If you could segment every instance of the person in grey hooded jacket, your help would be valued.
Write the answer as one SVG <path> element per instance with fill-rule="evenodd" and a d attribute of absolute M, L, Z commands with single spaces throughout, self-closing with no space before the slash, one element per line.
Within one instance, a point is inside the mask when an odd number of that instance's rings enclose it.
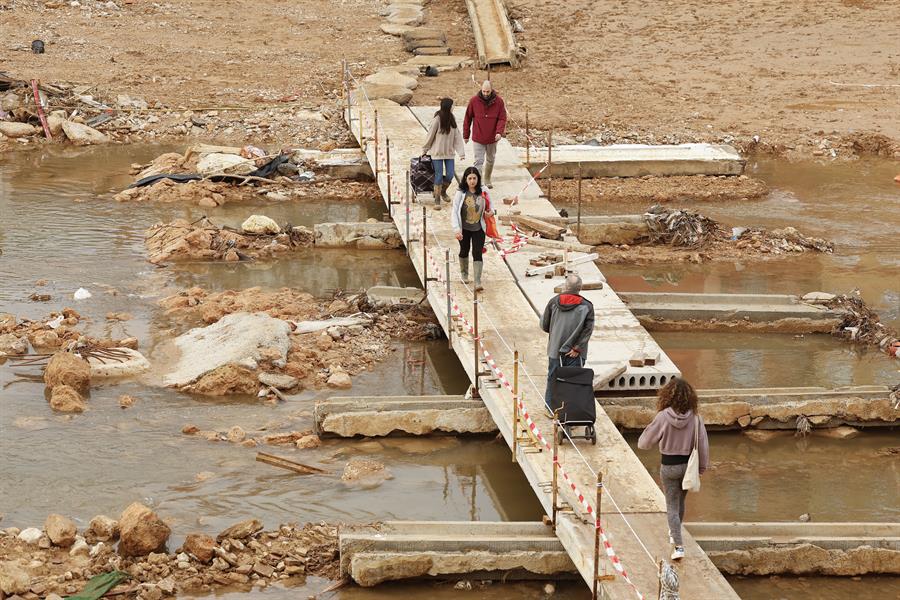
<path fill-rule="evenodd" d="M 566 279 L 563 292 L 550 300 L 543 313 L 541 321 L 542 330 L 549 334 L 547 347 L 548 361 L 547 387 L 545 393 L 545 401 L 549 412 L 552 384 L 558 366 L 583 366 L 587 358 L 588 344 L 594 328 L 594 308 L 591 302 L 580 295 L 582 280 L 578 275 L 570 274 Z"/>

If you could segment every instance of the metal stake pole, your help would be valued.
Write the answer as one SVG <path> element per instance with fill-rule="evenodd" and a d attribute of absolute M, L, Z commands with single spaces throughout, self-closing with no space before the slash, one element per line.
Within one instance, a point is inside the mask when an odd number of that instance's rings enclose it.
<path fill-rule="evenodd" d="M 450 249 L 445 249 L 445 266 L 446 294 L 447 298 L 446 302 L 447 310 L 447 327 L 448 347 L 452 350 L 452 329 L 453 331 L 452 314 L 451 285 L 450 272 L 451 265 L 450 260 Z"/>
<path fill-rule="evenodd" d="M 598 600 L 598 588 L 600 579 L 599 575 L 600 553 L 600 528 L 601 506 L 601 497 L 603 485 L 602 480 L 602 472 L 598 472 L 597 476 L 596 501 L 596 513 L 594 555 L 593 582 L 592 591 L 592 600 Z"/>
<path fill-rule="evenodd" d="M 391 182 L 390 146 L 390 139 L 387 135 L 385 140 L 386 160 L 387 188 L 387 197 L 389 213 L 392 217 L 393 206 Z"/>
<path fill-rule="evenodd" d="M 378 125 L 378 112 L 376 108 L 374 111 L 374 131 L 375 161 L 374 175 L 377 183 L 378 179 L 379 161 L 379 148 Z"/>
<path fill-rule="evenodd" d="M 519 358 L 519 352 L 516 348 L 514 352 L 513 390 L 513 402 L 512 453 L 512 462 L 517 463 L 517 451 L 519 432 L 519 408 L 518 403 L 519 399 L 518 392 Z"/>
<path fill-rule="evenodd" d="M 429 280 L 428 275 L 427 252 L 427 218 L 426 207 L 422 206 L 422 242 L 423 264 L 423 284 L 425 296 L 427 299 L 428 289 L 428 282 Z"/>
<path fill-rule="evenodd" d="M 558 410 L 554 412 L 553 423 L 552 472 L 551 495 L 552 493 L 552 530 L 556 532 L 558 508 L 558 445 L 559 431 Z"/>
<path fill-rule="evenodd" d="M 528 109 L 526 106 L 525 113 L 525 125 L 526 147 L 526 168 L 530 171 L 531 167 L 530 156 L 530 138 L 529 115 Z"/>
<path fill-rule="evenodd" d="M 548 176 L 548 188 L 547 197 L 548 201 L 552 202 L 552 146 L 553 130 L 551 129 L 548 133 L 548 154 L 547 152 L 548 160 L 547 164 Z"/>
<path fill-rule="evenodd" d="M 577 195 L 577 231 L 576 236 L 580 238 L 581 228 L 582 202 L 582 164 L 579 160 L 578 164 Z"/>
<path fill-rule="evenodd" d="M 479 336 L 478 307 L 479 302 L 477 288 L 473 287 L 474 336 L 473 339 L 474 353 L 474 379 L 473 398 L 480 398 L 479 387 L 480 364 L 479 351 L 480 353 Z"/>
<path fill-rule="evenodd" d="M 405 196 L 406 204 L 405 229 L 406 243 L 406 252 L 409 257 L 410 254 L 410 218 L 411 208 L 410 203 L 411 189 L 411 185 L 409 172 L 407 169 L 406 174 L 406 198 Z"/>

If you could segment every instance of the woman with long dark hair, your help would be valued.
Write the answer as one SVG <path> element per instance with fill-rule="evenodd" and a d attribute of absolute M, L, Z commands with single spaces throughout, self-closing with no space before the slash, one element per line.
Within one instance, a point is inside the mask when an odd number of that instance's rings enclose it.
<path fill-rule="evenodd" d="M 453 100 L 449 98 L 443 98 L 440 103 L 440 108 L 435 114 L 429 127 L 426 140 L 423 146 L 423 154 L 430 154 L 433 162 L 435 175 L 434 180 L 434 191 L 435 209 L 440 211 L 442 199 L 448 202 L 447 190 L 454 177 L 455 165 L 455 157 L 458 153 L 461 160 L 465 160 L 465 146 L 454 116 L 452 112 Z"/>
<path fill-rule="evenodd" d="M 708 439 L 705 426 L 698 412 L 698 397 L 693 387 L 682 378 L 676 377 L 669 381 L 658 393 L 657 414 L 639 438 L 638 448 L 646 450 L 658 444 L 661 455 L 660 477 L 666 503 L 670 542 L 674 547 L 671 557 L 675 561 L 685 556 L 682 538 L 682 524 L 684 519 L 686 491 L 682 486 L 691 453 L 696 444 L 699 460 L 699 473 L 703 474 L 707 468 L 709 459 Z"/>
<path fill-rule="evenodd" d="M 473 263 L 475 283 L 475 289 L 480 292 L 483 288 L 481 284 L 483 265 L 482 256 L 486 235 L 486 229 L 484 217 L 492 214 L 489 205 L 489 199 L 482 189 L 481 175 L 477 168 L 469 167 L 464 171 L 460 186 L 453 200 L 451 212 L 451 223 L 460 244 L 459 260 L 460 270 L 463 281 L 469 282 L 468 258 L 470 250 L 473 256 Z"/>

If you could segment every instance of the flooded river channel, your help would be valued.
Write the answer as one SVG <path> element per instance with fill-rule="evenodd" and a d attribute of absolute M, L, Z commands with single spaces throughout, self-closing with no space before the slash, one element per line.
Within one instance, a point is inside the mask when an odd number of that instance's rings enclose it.
<path fill-rule="evenodd" d="M 275 406 L 248 399 L 211 399 L 132 383 L 91 389 L 89 412 L 73 417 L 52 414 L 36 367 L 0 367 L 0 513 L 3 527 L 40 525 L 51 511 L 69 515 L 82 527 L 96 514 L 117 515 L 130 501 L 141 500 L 172 521 L 174 549 L 188 531 L 216 532 L 239 520 L 256 516 L 270 528 L 287 521 L 365 522 L 390 519 L 453 520 L 540 520 L 542 511 L 524 477 L 510 462 L 508 447 L 490 437 L 325 441 L 318 449 L 278 451 L 326 469 L 324 476 L 299 477 L 254 461 L 256 450 L 180 434 L 188 422 L 204 430 L 225 430 L 238 424 L 250 434 L 310 429 L 314 402 L 333 391 L 305 391 Z M 374 285 L 417 285 L 417 277 L 403 251 L 306 250 L 271 262 L 194 264 L 158 269 L 145 261 L 143 231 L 158 221 L 199 218 L 205 209 L 177 205 L 119 204 L 111 197 L 130 183 L 129 164 L 148 161 L 170 147 L 137 146 L 23 152 L 0 157 L 0 311 L 35 320 L 69 305 L 83 315 L 86 334 L 139 338 L 142 352 L 150 356 L 172 327 L 156 304 L 160 298 L 196 284 L 212 290 L 293 287 L 319 295 L 334 289 L 362 289 Z M 877 186 L 868 187 L 865 169 L 838 167 L 846 185 L 824 185 L 818 168 L 759 163 L 752 170 L 776 189 L 768 200 L 739 207 L 711 204 L 702 210 L 734 224 L 795 225 L 804 232 L 836 240 L 836 255 L 754 265 L 612 267 L 604 269 L 615 288 L 634 290 L 792 292 L 862 290 L 863 295 L 895 328 L 900 322 L 900 250 L 884 239 L 900 229 L 900 199 Z M 761 444 L 734 433 L 712 435 L 713 472 L 688 510 L 688 520 L 792 520 L 807 512 L 817 521 L 900 521 L 900 459 L 885 450 L 900 443 L 897 431 L 885 429 L 844 441 L 786 436 Z M 668 333 L 655 336 L 688 377 L 704 388 L 894 383 L 898 367 L 879 353 L 856 349 L 823 335 L 811 337 Z M 396 343 L 390 358 L 355 378 L 351 394 L 374 389 L 379 394 L 460 394 L 467 386 L 465 374 L 444 341 Z M 864 600 L 900 597 L 899 578 L 829 579 L 733 579 L 744 599 L 857 598 Z M 382 218 L 383 207 L 379 203 L 295 201 L 274 204 L 261 200 L 258 205 L 232 204 L 211 211 L 215 223 L 236 226 L 254 212 L 297 225 Z M 333 596 L 345 600 L 414 597 L 448 598 L 463 595 L 451 585 L 416 584 L 341 590 Z M 346 487 L 339 479 L 344 464 L 352 456 L 368 456 L 386 464 L 394 477 L 374 490 Z M 493 584 L 465 592 L 466 598 L 511 600 L 548 597 L 541 584 Z M 301 588 L 218 594 L 227 599 L 307 597 L 331 583 L 311 577 Z M 589 598 L 581 583 L 561 583 L 554 598 Z M 135 317 L 124 323 L 107 323 L 107 312 L 129 312 Z M 117 398 L 124 393 L 138 398 L 134 408 L 120 410 Z M 94 296 L 78 303 L 71 298 L 77 288 L 86 287 Z M 658 468 L 651 453 L 638 453 L 653 474 Z M 49 303 L 27 300 L 35 291 L 51 295 Z M 834 207 L 835 197 L 858 203 Z"/>

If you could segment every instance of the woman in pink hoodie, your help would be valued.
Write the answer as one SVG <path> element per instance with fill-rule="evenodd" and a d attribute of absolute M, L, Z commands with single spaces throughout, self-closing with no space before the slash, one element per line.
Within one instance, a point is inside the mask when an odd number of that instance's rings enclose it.
<path fill-rule="evenodd" d="M 698 443 L 699 471 L 701 475 L 707 470 L 709 457 L 707 432 L 698 411 L 698 397 L 693 387 L 682 378 L 673 378 L 659 391 L 656 416 L 651 423 L 643 432 L 638 441 L 638 448 L 647 450 L 657 443 L 661 454 L 661 483 L 665 496 L 670 537 L 670 542 L 675 546 L 671 558 L 677 560 L 685 557 L 682 539 L 682 523 L 684 518 L 686 491 L 682 489 L 682 482 L 694 442 L 695 430 L 699 427 Z"/>

